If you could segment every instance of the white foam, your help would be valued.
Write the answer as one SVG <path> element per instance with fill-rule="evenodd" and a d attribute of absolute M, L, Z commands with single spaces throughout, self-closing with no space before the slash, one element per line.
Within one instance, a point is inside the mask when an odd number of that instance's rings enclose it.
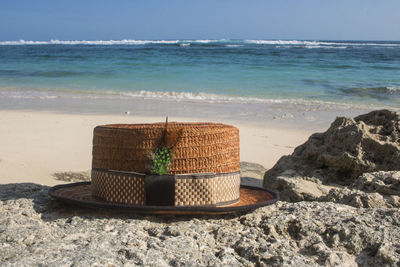
<path fill-rule="evenodd" d="M 130 39 L 116 40 L 60 40 L 54 39 L 56 40 L 44 41 L 28 41 L 24 40 L 14 41 L 4 41 L 0 42 L 0 45 L 135 45 L 158 44 L 175 44 L 200 43 L 200 44 L 216 42 L 223 41 L 223 39 L 219 40 L 202 40 L 204 39 L 196 40 L 134 40 Z"/>
<path fill-rule="evenodd" d="M 400 86 L 388 86 L 386 87 L 389 91 L 394 92 L 400 92 Z"/>
<path fill-rule="evenodd" d="M 228 44 L 224 46 L 227 47 L 234 48 L 237 47 L 241 47 L 244 45 L 234 44 Z"/>
<path fill-rule="evenodd" d="M 310 100 L 298 99 L 274 99 L 266 98 L 246 97 L 212 94 L 200 92 L 199 93 L 183 92 L 161 92 L 145 91 L 143 90 L 141 91 L 125 93 L 118 93 L 120 96 L 125 97 L 141 98 L 150 99 L 170 100 L 183 101 L 197 101 L 211 103 L 225 103 L 248 104 L 274 104 L 315 105 L 329 105 L 348 106 L 347 104 L 325 101 Z M 109 92 L 110 94 L 115 95 L 115 92 Z"/>
<path fill-rule="evenodd" d="M 316 45 L 306 45 L 305 48 L 310 49 L 317 49 L 315 48 L 322 49 L 345 49 L 348 47 L 346 46 L 332 46 Z"/>
<path fill-rule="evenodd" d="M 30 41 L 20 40 L 18 41 L 6 41 L 0 42 L 0 45 L 42 45 L 50 43 L 47 41 Z"/>
<path fill-rule="evenodd" d="M 62 90 L 64 91 L 42 90 L 35 91 L 25 90 L 9 90 L 0 90 L 0 97 L 5 98 L 13 98 L 30 99 L 34 98 L 45 99 L 52 99 L 61 97 L 84 98 L 115 98 L 113 97 L 122 98 L 136 98 L 155 99 L 166 100 L 189 101 L 198 101 L 212 103 L 280 103 L 291 102 L 294 100 L 284 99 L 267 99 L 251 97 L 246 97 L 222 95 L 205 93 L 201 92 L 197 93 L 187 92 L 174 92 L 152 91 L 146 91 L 144 90 L 132 92 L 103 91 L 89 92 L 85 92 Z"/>
<path fill-rule="evenodd" d="M 23 40 L 15 41 L 8 41 L 0 42 L 0 45 L 134 45 L 157 44 L 176 44 L 180 42 L 179 40 L 131 40 L 125 39 L 127 40 L 96 40 L 92 41 L 82 40 L 61 40 L 39 41 L 27 41 Z"/>
<path fill-rule="evenodd" d="M 317 45 L 321 44 L 321 42 L 313 41 L 308 41 L 290 40 L 245 40 L 245 43 L 254 44 L 276 45 Z"/>
<path fill-rule="evenodd" d="M 222 42 L 226 40 L 224 39 L 217 40 L 215 39 L 201 39 L 199 40 L 190 40 L 189 42 L 196 43 L 200 43 L 204 44 L 207 43 L 211 43 Z"/>
<path fill-rule="evenodd" d="M 4 98 L 23 99 L 54 99 L 59 98 L 61 94 L 57 93 L 59 92 L 53 94 L 53 93 L 45 91 L 34 91 L 16 90 L 18 91 L 10 90 L 0 90 L 0 98 Z"/>
<path fill-rule="evenodd" d="M 361 42 L 339 42 L 331 41 L 333 42 L 323 41 L 313 41 L 291 40 L 244 40 L 245 43 L 252 44 L 268 45 L 293 46 L 307 46 L 307 48 L 311 47 L 332 46 L 330 47 L 339 46 L 375 46 L 396 47 L 400 47 L 400 44 L 396 43 L 383 43 Z"/>
<path fill-rule="evenodd" d="M 62 91 L 44 90 L 33 91 L 27 90 L 0 90 L 0 98 L 27 99 L 36 99 L 49 100 L 61 98 L 68 99 L 139 99 L 184 102 L 195 102 L 217 104 L 248 104 L 275 105 L 287 107 L 297 107 L 303 110 L 327 110 L 332 108 L 337 109 L 372 108 L 377 108 L 378 106 L 373 104 L 347 103 L 338 102 L 300 99 L 277 99 L 233 96 L 212 94 L 205 93 L 175 92 L 160 92 L 144 91 L 130 92 L 100 91 L 96 92 L 70 91 L 66 90 Z M 379 106 L 379 108 L 389 108 L 399 110 L 400 109 L 392 106 Z M 394 90 L 399 90 L 399 87 L 394 87 Z"/>
<path fill-rule="evenodd" d="M 48 41 L 34 41 L 30 40 L 8 41 L 1 41 L 0 45 L 135 45 L 158 44 L 162 45 L 169 44 L 187 44 L 185 43 L 194 44 L 223 43 L 228 43 L 227 46 L 232 47 L 236 47 L 245 44 L 271 45 L 286 46 L 306 46 L 307 48 L 311 47 L 328 46 L 332 47 L 337 46 L 341 47 L 348 46 L 372 46 L 395 47 L 400 47 L 399 43 L 354 42 L 321 41 L 291 40 L 241 40 L 217 39 L 213 39 L 171 40 L 137 40 L 133 39 L 113 40 L 62 40 L 55 39 Z"/>

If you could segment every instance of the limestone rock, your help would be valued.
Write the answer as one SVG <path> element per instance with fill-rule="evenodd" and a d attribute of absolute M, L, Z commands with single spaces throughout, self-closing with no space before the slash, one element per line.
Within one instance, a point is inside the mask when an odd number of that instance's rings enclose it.
<path fill-rule="evenodd" d="M 356 179 L 354 183 L 352 184 L 351 188 L 361 190 L 367 192 L 375 192 L 379 193 L 383 195 L 393 195 L 400 196 L 400 172 L 393 171 L 389 172 L 384 172 L 380 171 L 382 172 L 366 173 Z"/>
<path fill-rule="evenodd" d="M 281 200 L 289 201 L 293 202 L 302 201 L 312 201 L 317 199 L 327 194 L 333 187 L 324 185 L 317 179 L 313 179 L 309 177 L 296 176 L 297 173 L 293 171 L 287 171 L 276 177 L 271 176 L 266 187 L 269 189 L 273 189 L 279 191 Z"/>
<path fill-rule="evenodd" d="M 150 216 L 130 214 L 124 214 L 114 211 L 92 210 L 64 204 L 50 199 L 47 193 L 48 187 L 35 184 L 9 184 L 0 186 L 0 258 L 2 266 L 142 266 L 322 266 L 398 266 L 400 262 L 400 209 L 379 208 L 359 209 L 345 205 L 328 202 L 300 202 L 294 203 L 282 202 L 256 210 L 247 214 L 209 217 L 169 216 Z"/>
<path fill-rule="evenodd" d="M 343 187 L 337 187 L 329 191 L 328 195 L 323 196 L 318 199 L 320 201 L 330 201 L 350 205 L 355 207 L 372 208 L 381 207 L 396 208 L 400 208 L 400 172 L 393 171 L 389 172 L 382 172 L 366 173 L 356 179 L 354 183 L 347 188 Z"/>
<path fill-rule="evenodd" d="M 353 119 L 341 117 L 336 119 L 325 133 L 316 133 L 310 136 L 307 142 L 296 148 L 292 155 L 282 157 L 273 168 L 267 171 L 264 178 L 264 184 L 267 184 L 270 178 L 278 175 L 287 170 L 293 170 L 297 172 L 299 176 L 317 177 L 325 182 L 329 182 L 339 184 L 351 184 L 357 177 L 366 172 L 384 170 L 382 171 L 400 170 L 400 112 L 396 112 L 385 110 L 378 110 L 357 117 Z"/>
<path fill-rule="evenodd" d="M 322 199 L 326 196 L 330 190 L 340 190 L 344 186 L 364 192 L 398 196 L 399 179 L 395 177 L 388 178 L 385 174 L 374 173 L 359 179 L 359 176 L 369 172 L 400 170 L 400 113 L 386 110 L 379 110 L 353 118 L 337 118 L 326 132 L 311 135 L 307 142 L 296 148 L 292 155 L 283 157 L 276 163 L 274 167 L 265 173 L 263 184 L 266 188 L 282 191 L 281 199 L 291 201 L 311 200 Z M 345 198 L 339 196 L 341 192 L 332 192 L 330 199 Z M 362 196 L 364 197 L 376 199 L 372 195 Z M 358 193 L 354 191 L 350 194 Z"/>

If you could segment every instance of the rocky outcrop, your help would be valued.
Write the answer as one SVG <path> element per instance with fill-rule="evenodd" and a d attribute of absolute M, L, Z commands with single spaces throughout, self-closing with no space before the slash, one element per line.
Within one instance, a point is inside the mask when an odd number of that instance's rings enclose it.
<path fill-rule="evenodd" d="M 393 171 L 391 172 L 384 172 L 366 173 L 356 179 L 352 186 L 353 189 L 357 189 L 361 190 L 365 192 L 371 192 L 371 193 L 375 192 L 384 195 L 395 195 L 400 196 L 400 172 Z"/>
<path fill-rule="evenodd" d="M 281 192 L 281 198 L 288 201 L 340 199 L 342 201 L 351 195 L 363 198 L 375 198 L 372 194 L 377 193 L 382 200 L 370 201 L 382 204 L 382 207 L 397 206 L 396 201 L 386 197 L 398 194 L 398 188 L 385 185 L 390 180 L 398 181 L 397 175 L 390 172 L 386 174 L 377 173 L 361 177 L 365 173 L 381 171 L 391 171 L 400 170 L 400 113 L 386 110 L 379 110 L 353 118 L 337 118 L 326 132 L 313 134 L 306 143 L 296 148 L 292 155 L 282 157 L 273 168 L 265 172 L 263 185 L 268 188 L 277 190 Z M 344 201 L 348 203 L 356 203 L 361 201 Z M 367 182 L 368 178 L 374 181 Z"/>
<path fill-rule="evenodd" d="M 106 211 L 100 211 L 81 208 L 64 204 L 50 199 L 47 193 L 48 187 L 35 184 L 9 184 L 0 186 L 0 258 L 1 266 L 89 266 L 93 265 L 102 266 L 140 265 L 149 266 L 319 266 L 395 266 L 400 264 L 400 209 L 359 209 L 344 205 L 327 202 L 303 202 L 293 203 L 281 202 L 249 213 L 236 216 L 204 217 L 145 216 Z M 388 182 L 381 190 L 392 190 Z M 375 180 L 365 177 L 373 184 Z"/>
<path fill-rule="evenodd" d="M 400 172 L 393 171 L 391 172 L 382 172 L 366 173 L 356 179 L 353 184 L 348 187 L 333 187 L 328 194 L 321 197 L 316 200 L 323 201 L 328 201 L 350 205 L 355 207 L 368 208 L 375 208 L 379 207 L 382 208 L 386 207 L 391 208 L 400 208 Z"/>

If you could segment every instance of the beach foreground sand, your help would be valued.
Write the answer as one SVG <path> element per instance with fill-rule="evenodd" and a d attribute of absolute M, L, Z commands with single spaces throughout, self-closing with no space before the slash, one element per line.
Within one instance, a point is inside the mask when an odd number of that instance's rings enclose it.
<path fill-rule="evenodd" d="M 91 169 L 91 156 L 93 129 L 96 125 L 115 123 L 142 123 L 163 121 L 165 118 L 126 115 L 80 114 L 59 113 L 47 111 L 13 111 L 1 110 L 0 117 L 0 184 L 27 182 L 32 182 L 45 185 L 54 185 L 64 182 L 55 179 L 54 173 L 73 172 L 84 172 Z M 240 129 L 241 161 L 251 162 L 260 164 L 270 169 L 281 156 L 292 153 L 295 147 L 305 142 L 313 131 L 280 126 L 273 126 L 249 124 L 241 122 L 193 118 L 170 117 L 169 121 L 211 121 L 232 124 Z"/>

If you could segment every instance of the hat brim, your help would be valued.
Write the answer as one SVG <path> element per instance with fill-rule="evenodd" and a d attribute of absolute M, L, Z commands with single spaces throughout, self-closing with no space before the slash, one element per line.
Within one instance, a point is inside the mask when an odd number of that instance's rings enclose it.
<path fill-rule="evenodd" d="M 226 214 L 243 212 L 252 210 L 275 203 L 279 198 L 279 194 L 275 192 L 263 188 L 244 185 L 240 185 L 240 201 L 234 204 L 220 207 L 206 206 L 155 206 L 111 203 L 92 196 L 91 183 L 89 182 L 81 182 L 77 183 L 65 184 L 55 186 L 49 189 L 49 195 L 55 199 L 68 203 L 91 208 L 118 210 L 131 213 L 156 214 L 187 215 L 209 215 Z"/>

